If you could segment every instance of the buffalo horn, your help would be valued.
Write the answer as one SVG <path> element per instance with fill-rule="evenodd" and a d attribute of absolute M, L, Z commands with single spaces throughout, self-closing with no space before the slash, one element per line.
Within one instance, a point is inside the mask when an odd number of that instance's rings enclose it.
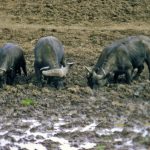
<path fill-rule="evenodd" d="M 105 76 L 103 75 L 98 75 L 94 70 L 93 75 L 93 77 L 99 80 L 103 78 Z"/>
<path fill-rule="evenodd" d="M 85 67 L 90 74 L 92 72 L 92 68 L 90 67 L 85 66 Z"/>
<path fill-rule="evenodd" d="M 68 63 L 66 67 L 62 67 L 58 69 L 56 69 L 44 70 L 43 69 L 42 74 L 46 76 L 61 77 L 65 77 L 69 70 L 69 68 L 72 64 L 73 63 L 69 63 L 69 65 Z"/>
<path fill-rule="evenodd" d="M 0 68 L 1 71 L 5 71 L 6 73 L 6 69 Z"/>

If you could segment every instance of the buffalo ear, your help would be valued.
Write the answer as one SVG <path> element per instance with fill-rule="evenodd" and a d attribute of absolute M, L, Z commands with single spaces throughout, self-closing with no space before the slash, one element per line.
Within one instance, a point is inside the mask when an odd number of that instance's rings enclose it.
<path fill-rule="evenodd" d="M 90 73 L 92 73 L 92 68 L 90 67 L 85 66 L 85 69 Z"/>
<path fill-rule="evenodd" d="M 51 68 L 48 66 L 44 67 L 43 67 L 39 70 L 41 71 L 46 70 Z"/>
<path fill-rule="evenodd" d="M 76 63 L 72 62 L 69 62 L 66 64 L 70 67 L 71 67 Z"/>

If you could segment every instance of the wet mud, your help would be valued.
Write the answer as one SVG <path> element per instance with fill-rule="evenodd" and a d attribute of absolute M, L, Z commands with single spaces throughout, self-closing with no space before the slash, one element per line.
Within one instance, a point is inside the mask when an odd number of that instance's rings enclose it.
<path fill-rule="evenodd" d="M 116 2 L 110 1 L 88 1 L 86 3 L 79 0 L 75 1 L 61 1 L 57 0 L 50 3 L 47 1 L 15 1 L 8 2 L 6 0 L 1 3 L 0 19 L 1 17 L 0 28 L 0 46 L 7 42 L 13 42 L 17 43 L 24 49 L 27 66 L 28 76 L 26 77 L 22 74 L 21 76 L 17 76 L 13 85 L 8 85 L 0 89 L 0 149 L 5 150 L 17 150 L 21 149 L 34 150 L 82 150 L 86 149 L 91 150 L 105 150 L 110 149 L 114 150 L 139 149 L 146 150 L 150 148 L 150 82 L 148 79 L 149 73 L 146 65 L 139 79 L 134 81 L 129 85 L 122 82 L 105 86 L 95 90 L 90 89 L 87 85 L 85 66 L 93 66 L 96 62 L 103 48 L 115 40 L 132 35 L 145 35 L 150 36 L 149 15 L 149 4 L 146 0 L 141 5 L 140 1 L 126 2 L 121 0 L 116 10 Z M 62 89 L 57 89 L 46 84 L 42 87 L 38 86 L 35 77 L 33 64 L 34 60 L 33 50 L 36 42 L 39 38 L 47 35 L 52 35 L 57 37 L 64 44 L 66 60 L 68 62 L 75 62 L 65 79 L 66 86 Z M 111 4 L 112 10 L 110 10 L 109 4 Z"/>

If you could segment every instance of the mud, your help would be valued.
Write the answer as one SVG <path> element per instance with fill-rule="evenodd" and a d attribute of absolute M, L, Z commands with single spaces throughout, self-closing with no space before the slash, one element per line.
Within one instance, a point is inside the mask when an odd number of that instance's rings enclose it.
<path fill-rule="evenodd" d="M 0 149 L 4 150 L 17 149 L 24 149 L 53 150 L 51 149 L 73 150 L 88 149 L 93 150 L 116 149 L 120 150 L 129 149 L 150 149 L 150 106 L 150 82 L 148 78 L 149 73 L 146 64 L 144 70 L 139 79 L 134 81 L 130 85 L 122 83 L 115 84 L 111 84 L 97 90 L 90 89 L 87 85 L 85 66 L 93 66 L 96 62 L 103 48 L 113 41 L 127 36 L 140 34 L 150 36 L 149 13 L 150 4 L 148 0 L 142 1 L 135 0 L 133 1 L 100 1 L 96 0 L 92 1 L 68 0 L 63 1 L 57 0 L 49 2 L 49 1 L 23 1 L 11 0 L 13 1 L 2 0 L 0 8 L 1 8 L 0 15 L 1 20 L 0 25 L 0 45 L 12 41 L 17 43 L 24 49 L 27 65 L 28 77 L 21 76 L 17 76 L 13 85 L 8 85 L 0 90 L 0 103 L 1 107 L 0 112 Z M 34 61 L 33 49 L 37 40 L 42 36 L 52 35 L 61 40 L 65 47 L 66 62 L 76 62 L 70 70 L 65 80 L 66 86 L 62 89 L 58 90 L 45 84 L 43 88 L 36 85 L 33 65 Z"/>

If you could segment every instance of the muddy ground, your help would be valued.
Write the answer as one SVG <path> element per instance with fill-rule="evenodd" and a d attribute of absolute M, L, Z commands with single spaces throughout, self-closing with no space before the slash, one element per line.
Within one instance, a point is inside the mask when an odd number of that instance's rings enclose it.
<path fill-rule="evenodd" d="M 24 1 L 10 0 L 2 0 L 0 8 L 0 46 L 7 42 L 14 42 L 19 44 L 24 49 L 27 65 L 28 77 L 21 76 L 16 78 L 13 86 L 8 85 L 0 90 L 0 103 L 1 107 L 0 112 L 0 149 L 35 149 L 40 149 L 45 148 L 49 150 L 54 149 L 95 149 L 99 150 L 108 149 L 150 149 L 150 82 L 148 79 L 148 71 L 146 66 L 138 81 L 133 81 L 131 85 L 122 83 L 112 84 L 96 90 L 90 89 L 87 85 L 85 66 L 93 66 L 96 62 L 103 48 L 115 40 L 132 35 L 138 35 L 140 34 L 150 36 L 150 5 L 148 0 L 141 1 L 137 0 L 132 1 L 127 0 L 113 1 L 102 1 L 96 0 L 92 1 L 88 0 L 84 1 L 78 0 L 56 0 L 51 2 L 47 0 L 39 1 L 30 0 Z M 33 49 L 37 40 L 41 37 L 52 35 L 61 40 L 65 47 L 66 60 L 69 62 L 76 62 L 70 70 L 65 80 L 66 85 L 63 89 L 58 90 L 53 87 L 46 85 L 42 88 L 36 85 L 33 65 L 34 61 Z M 40 134 L 33 136 L 35 132 L 48 133 L 54 137 L 59 139 L 46 138 Z M 25 147 L 17 143 L 28 143 L 31 147 Z M 36 125 L 31 127 L 24 120 L 33 120 L 27 122 Z M 60 131 L 56 130 L 56 122 L 58 122 Z M 67 142 L 60 142 L 60 138 L 65 138 Z M 92 143 L 89 147 L 84 142 Z M 31 128 L 30 134 L 27 132 L 24 132 Z M 14 138 L 14 135 L 21 138 Z M 50 135 L 46 135 L 48 138 Z M 42 141 L 37 140 L 42 139 Z"/>

